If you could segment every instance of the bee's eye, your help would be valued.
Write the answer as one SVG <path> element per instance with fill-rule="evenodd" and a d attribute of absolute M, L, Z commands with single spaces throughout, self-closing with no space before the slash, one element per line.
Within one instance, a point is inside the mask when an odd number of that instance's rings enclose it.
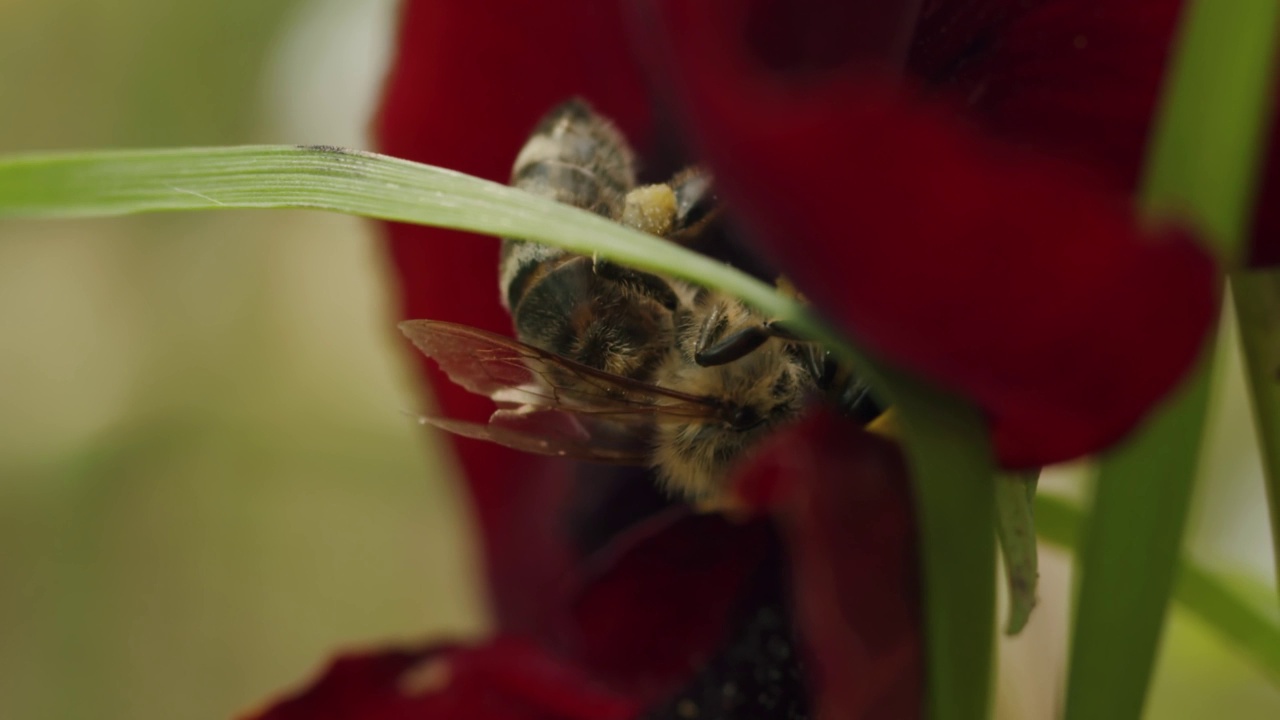
<path fill-rule="evenodd" d="M 743 431 L 748 430 L 761 423 L 763 419 L 759 413 L 752 407 L 738 407 L 733 409 L 730 415 L 729 420 L 730 425 L 736 430 Z"/>

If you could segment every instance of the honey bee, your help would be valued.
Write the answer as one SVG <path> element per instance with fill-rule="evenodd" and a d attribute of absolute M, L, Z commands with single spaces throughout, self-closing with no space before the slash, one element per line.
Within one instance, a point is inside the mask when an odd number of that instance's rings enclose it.
<path fill-rule="evenodd" d="M 721 497 L 731 464 L 764 435 L 799 416 L 809 392 L 835 377 L 821 350 L 802 342 L 735 298 L 670 278 L 529 242 L 504 239 L 499 268 L 501 301 L 513 318 L 517 339 L 440 321 L 416 320 L 400 324 L 402 332 L 458 385 L 493 400 L 498 408 L 485 424 L 427 416 L 423 421 L 454 433 L 536 453 L 654 467 L 662 487 L 689 500 L 706 501 Z M 581 100 L 572 100 L 552 110 L 535 129 L 514 163 L 511 182 L 524 190 L 592 211 L 617 222 L 681 243 L 696 237 L 719 212 L 710 175 L 696 168 L 683 171 L 664 184 L 636 187 L 633 153 L 619 132 Z"/>
<path fill-rule="evenodd" d="M 682 333 L 682 346 L 671 348 L 648 382 L 606 372 L 534 346 L 471 327 L 429 319 L 401 322 L 400 328 L 419 350 L 435 360 L 454 383 L 493 400 L 498 407 L 485 424 L 423 415 L 422 421 L 461 436 L 492 441 L 522 451 L 601 462 L 653 466 L 664 489 L 690 500 L 709 501 L 723 494 L 725 477 L 732 463 L 761 436 L 799 415 L 810 379 L 800 363 L 786 351 L 757 349 L 730 363 L 703 367 L 690 358 L 692 333 Z"/>
<path fill-rule="evenodd" d="M 634 379 L 649 379 L 675 341 L 673 320 L 687 286 L 666 278 L 539 244 L 504 238 L 499 267 L 499 291 L 503 306 L 510 312 L 519 340 L 606 372 Z M 552 110 L 537 126 L 513 164 L 511 183 L 525 191 L 584 209 L 664 238 L 694 232 L 706 219 L 713 201 L 709 181 L 696 169 L 681 174 L 669 184 L 636 188 L 634 155 L 618 130 L 581 100 L 571 100 Z"/>

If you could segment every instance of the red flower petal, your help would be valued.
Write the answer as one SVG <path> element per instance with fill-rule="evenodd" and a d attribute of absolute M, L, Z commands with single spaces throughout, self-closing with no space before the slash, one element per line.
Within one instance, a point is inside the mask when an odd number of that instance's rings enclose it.
<path fill-rule="evenodd" d="M 376 126 L 381 151 L 397 156 L 442 166 L 505 182 L 513 159 L 539 117 L 554 104 L 576 94 L 587 95 L 634 139 L 648 137 L 648 107 L 638 74 L 622 40 L 621 22 L 612 5 L 583 0 L 550 6 L 478 0 L 467 2 L 418 2 L 406 2 L 402 10 L 399 45 Z M 521 453 L 482 443 L 452 438 L 464 468 L 484 539 L 491 590 L 501 628 L 532 633 L 559 599 L 549 596 L 570 563 L 557 525 L 569 478 L 564 468 Z M 500 332 L 508 330 L 511 322 L 499 304 L 496 283 L 498 241 L 416 226 L 389 225 L 390 251 L 401 282 L 403 318 L 442 318 Z M 441 411 L 450 416 L 474 418 L 487 416 L 488 402 L 446 382 L 424 358 L 420 358 L 423 373 L 431 379 Z"/>
<path fill-rule="evenodd" d="M 854 62 L 870 62 L 893 67 L 905 56 L 914 34 L 919 5 L 918 0 L 872 0 L 864 1 L 834 0 L 745 0 L 742 4 L 745 35 L 755 57 L 772 70 L 795 76 L 821 74 Z"/>
<path fill-rule="evenodd" d="M 388 651 L 376 654 L 346 656 L 336 659 L 317 681 L 308 688 L 244 720 L 488 720 L 624 720 L 635 716 L 640 708 L 629 699 L 610 692 L 588 678 L 581 670 L 567 665 L 534 646 L 514 638 L 500 638 L 480 647 L 441 647 L 419 651 Z"/>
<path fill-rule="evenodd" d="M 958 1 L 935 0 L 926 3 L 912 50 L 910 68 L 913 75 L 954 94 L 983 128 L 1007 141 L 1028 145 L 1089 166 L 1104 180 L 1126 191 L 1136 187 L 1147 147 L 1147 140 L 1185 0 L 1045 0 L 1029 3 L 1013 0 Z M 1280 264 L 1280 142 L 1280 118 L 1269 126 L 1259 197 L 1254 206 L 1254 228 L 1250 264 L 1257 267 Z M 1280 95 L 1279 76 L 1273 88 Z"/>
<path fill-rule="evenodd" d="M 1070 164 L 990 141 L 932 109 L 908 103 L 902 92 L 864 75 L 845 73 L 818 86 L 786 84 L 761 73 L 731 20 L 702 3 L 668 3 L 664 26 L 673 66 L 681 67 L 679 98 L 729 201 L 817 304 L 845 324 L 864 345 L 893 361 L 972 398 L 990 414 L 998 452 L 1006 466 L 1034 466 L 1065 460 L 1103 447 L 1129 430 L 1189 367 L 1216 312 L 1216 272 L 1209 258 L 1185 237 L 1147 238 L 1134 229 L 1126 198 L 1098 190 L 1090 174 Z"/>
<path fill-rule="evenodd" d="M 962 99 L 968 118 L 980 122 L 985 130 L 1012 144 L 1029 146 L 1087 166 L 1120 193 L 1129 193 L 1136 185 L 1147 146 L 1147 138 L 1183 0 L 1043 0 L 1032 3 L 1008 1 L 979 3 L 976 12 L 970 3 L 939 2 L 919 29 L 912 65 L 914 74 Z M 939 38 L 950 41 L 949 52 L 939 52 Z"/>
<path fill-rule="evenodd" d="M 674 510 L 658 516 L 618 538 L 613 549 L 596 558 L 587 572 L 586 584 L 573 609 L 574 628 L 565 641 L 574 656 L 600 676 L 649 704 L 662 700 L 687 681 L 726 640 L 732 618 L 748 581 L 771 555 L 773 534 L 767 522 L 734 523 L 719 515 L 689 515 L 687 510 Z"/>
<path fill-rule="evenodd" d="M 762 576 L 772 580 L 767 587 L 777 588 L 777 540 L 768 521 L 732 522 L 719 515 L 693 514 L 687 509 L 672 509 L 632 529 L 590 560 L 575 601 L 564 606 L 565 615 L 543 633 L 550 641 L 537 644 L 505 635 L 478 647 L 449 647 L 338 658 L 312 687 L 254 716 L 262 720 L 388 720 L 402 718 L 588 718 L 631 717 L 637 709 L 667 701 L 676 690 L 686 686 L 733 637 L 741 613 L 759 610 L 749 590 Z"/>
<path fill-rule="evenodd" d="M 776 509 L 792 559 L 793 589 L 799 626 L 810 652 L 810 676 L 815 686 L 817 716 L 854 719 L 919 717 L 922 712 L 923 659 L 914 521 L 908 493 L 909 483 L 904 461 L 894 445 L 824 414 L 772 439 L 737 480 L 750 486 L 783 485 L 794 493 Z"/>

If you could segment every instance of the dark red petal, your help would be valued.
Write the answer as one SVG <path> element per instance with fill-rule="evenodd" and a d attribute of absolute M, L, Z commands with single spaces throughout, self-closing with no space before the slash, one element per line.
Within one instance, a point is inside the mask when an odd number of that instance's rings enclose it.
<path fill-rule="evenodd" d="M 982 2 L 981 22 L 972 22 L 975 14 L 965 3 L 945 2 L 918 33 L 919 64 L 914 66 L 931 84 L 948 89 L 964 100 L 967 116 L 1007 142 L 1029 146 L 1087 166 L 1122 193 L 1135 188 L 1147 145 L 1148 133 L 1184 0 L 1039 0 L 1031 3 Z M 942 70 L 925 68 L 924 63 L 935 43 L 934 36 L 963 23 L 969 45 Z"/>
<path fill-rule="evenodd" d="M 391 651 L 339 657 L 312 686 L 264 710 L 248 716 L 245 720 L 511 720 L 624 720 L 635 716 L 640 708 L 631 700 L 606 690 L 583 673 L 530 644 L 514 638 L 499 638 L 479 647 L 441 647 L 416 651 Z"/>
<path fill-rule="evenodd" d="M 740 483 L 784 485 L 794 493 L 776 508 L 791 559 L 797 620 L 810 653 L 810 674 L 815 687 L 817 716 L 858 720 L 881 718 L 899 720 L 921 716 L 923 692 L 920 604 L 913 517 L 905 464 L 896 446 L 841 420 L 823 415 L 774 437 L 738 479 Z"/>
<path fill-rule="evenodd" d="M 745 0 L 743 19 L 747 41 L 755 54 L 767 68 L 795 77 L 820 74 L 854 62 L 870 62 L 889 68 L 898 67 L 906 55 L 914 33 L 920 0 L 766 0 Z"/>
<path fill-rule="evenodd" d="M 505 182 L 515 155 L 538 118 L 552 105 L 578 93 L 585 96 L 621 125 L 632 139 L 648 136 L 648 103 L 635 67 L 627 53 L 620 20 L 613 5 L 585 0 L 547 5 L 478 0 L 406 1 L 402 9 L 399 43 L 375 127 L 381 151 Z M 453 439 L 469 483 L 484 538 L 490 583 L 501 628 L 533 632 L 556 599 L 548 595 L 567 567 L 568 556 L 558 537 L 559 507 L 566 492 L 567 473 L 531 456 L 482 443 Z M 390 225 L 390 250 L 401 283 L 401 317 L 445 319 L 500 332 L 509 332 L 510 322 L 499 304 L 496 283 L 498 242 L 494 239 L 414 226 Z M 448 416 L 475 419 L 488 415 L 488 402 L 446 382 L 423 357 L 421 371 L 431 380 L 440 409 Z"/>
<path fill-rule="evenodd" d="M 1008 20 L 1016 13 L 1038 3 L 1025 0 L 923 0 L 909 54 L 907 68 L 911 75 L 931 85 L 945 87 L 951 83 L 953 78 L 971 62 L 989 52 L 995 47 Z"/>
<path fill-rule="evenodd" d="M 713 653 L 726 642 L 735 609 L 746 585 L 770 555 L 772 534 L 767 521 L 733 522 L 720 515 L 692 515 L 686 510 L 673 510 L 650 519 L 617 538 L 613 546 L 594 558 L 587 570 L 585 587 L 573 606 L 573 626 L 563 639 L 566 652 L 615 686 L 649 704 L 661 701 L 689 679 Z"/>
<path fill-rule="evenodd" d="M 1144 160 L 1148 136 L 1185 0 L 1036 0 L 927 0 L 911 52 L 910 72 L 930 85 L 953 93 L 984 128 L 1008 141 L 1024 144 L 1091 166 L 1103 180 L 1125 189 L 1135 188 Z M 1255 204 L 1251 265 L 1259 267 L 1280 264 L 1280 143 L 1271 141 L 1280 134 L 1280 123 L 1274 120 L 1268 130 L 1260 194 Z M 1280 75 L 1273 88 L 1280 95 Z"/>
<path fill-rule="evenodd" d="M 1187 370 L 1216 314 L 1217 274 L 1210 258 L 1185 236 L 1147 237 L 1135 228 L 1127 198 L 1097 188 L 1092 171 L 985 138 L 932 108 L 910 103 L 902 90 L 852 72 L 818 86 L 785 85 L 759 71 L 736 29 L 702 3 L 667 3 L 665 41 L 672 65 L 681 67 L 679 98 L 732 207 L 812 299 L 865 346 L 888 359 L 972 398 L 990 415 L 999 457 L 1009 467 L 1035 466 L 1070 459 L 1112 443 L 1135 424 Z"/>

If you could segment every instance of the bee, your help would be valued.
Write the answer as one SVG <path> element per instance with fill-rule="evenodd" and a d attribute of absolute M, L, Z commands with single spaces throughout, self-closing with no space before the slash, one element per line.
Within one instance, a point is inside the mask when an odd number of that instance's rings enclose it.
<path fill-rule="evenodd" d="M 687 287 L 666 278 L 540 244 L 504 238 L 499 263 L 499 290 L 502 304 L 510 313 L 519 340 L 609 373 L 635 379 L 649 379 L 675 341 L 673 320 Z M 637 188 L 634 155 L 619 131 L 581 100 L 574 99 L 554 108 L 537 126 L 514 162 L 511 184 L 525 191 L 587 210 L 660 237 L 690 235 L 705 224 L 714 204 L 709 179 L 696 169 L 679 174 L 671 183 Z"/>
<path fill-rule="evenodd" d="M 524 451 L 604 462 L 652 466 L 663 488 L 692 501 L 712 501 L 722 495 L 731 465 L 764 435 L 801 415 L 807 396 L 829 372 L 821 351 L 804 343 L 735 298 L 670 278 L 529 242 L 504 239 L 499 267 L 499 294 L 514 323 L 516 339 L 442 321 L 412 320 L 399 326 L 418 349 L 435 360 L 454 383 L 493 400 L 498 407 L 486 424 L 424 416 L 423 421 L 459 435 L 492 441 Z M 514 162 L 512 184 L 527 191 L 588 210 L 631 227 L 678 242 L 693 241 L 718 215 L 711 176 L 696 168 L 683 171 L 666 183 L 636 187 L 634 156 L 619 131 L 579 99 L 557 106 L 539 123 Z"/>
<path fill-rule="evenodd" d="M 498 406 L 485 424 L 425 415 L 421 421 L 462 436 L 491 441 L 523 451 L 607 463 L 652 466 L 662 487 L 691 501 L 709 501 L 721 497 L 730 465 L 766 433 L 800 415 L 809 377 L 799 362 L 786 351 L 756 350 L 731 363 L 705 367 L 691 360 L 694 334 L 681 332 L 682 344 L 669 350 L 650 383 L 603 371 L 520 341 L 468 326 L 433 320 L 410 320 L 399 326 L 418 349 L 435 360 L 451 381 L 474 393 L 488 397 Z"/>

